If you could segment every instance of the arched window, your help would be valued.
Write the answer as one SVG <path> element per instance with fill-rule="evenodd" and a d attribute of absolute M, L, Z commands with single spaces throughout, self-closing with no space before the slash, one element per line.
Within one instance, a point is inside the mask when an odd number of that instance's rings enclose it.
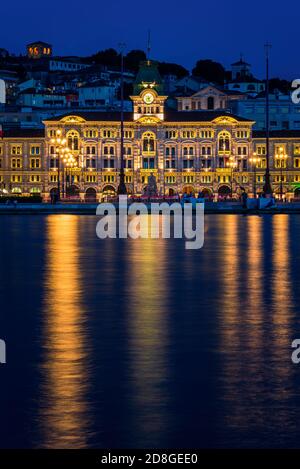
<path fill-rule="evenodd" d="M 219 153 L 229 153 L 230 151 L 230 136 L 229 132 L 223 131 L 224 132 L 220 132 L 218 138 L 218 145 Z"/>
<path fill-rule="evenodd" d="M 143 152 L 146 153 L 154 153 L 155 151 L 155 137 L 154 133 L 150 132 L 147 132 L 143 134 Z"/>
<path fill-rule="evenodd" d="M 67 137 L 68 147 L 70 150 L 77 151 L 79 150 L 79 135 L 77 131 L 73 130 L 72 130 L 67 133 Z"/>
<path fill-rule="evenodd" d="M 207 109 L 210 110 L 214 110 L 214 98 L 215 97 L 211 96 L 207 98 Z"/>

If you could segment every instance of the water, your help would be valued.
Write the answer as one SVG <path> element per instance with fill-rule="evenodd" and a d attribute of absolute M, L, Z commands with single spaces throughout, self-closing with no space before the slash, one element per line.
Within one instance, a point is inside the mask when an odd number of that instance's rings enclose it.
<path fill-rule="evenodd" d="M 7 343 L 7 365 L 0 366 L 0 447 L 67 448 L 143 447 L 148 448 L 179 447 L 299 447 L 300 415 L 300 367 L 291 363 L 291 341 L 300 336 L 300 288 L 299 284 L 300 246 L 299 241 L 300 217 L 286 215 L 268 216 L 208 215 L 205 222 L 206 234 L 204 249 L 186 252 L 183 240 L 98 240 L 95 235 L 96 216 L 51 215 L 47 216 L 0 216 L 0 302 L 1 308 L 0 335 Z"/>

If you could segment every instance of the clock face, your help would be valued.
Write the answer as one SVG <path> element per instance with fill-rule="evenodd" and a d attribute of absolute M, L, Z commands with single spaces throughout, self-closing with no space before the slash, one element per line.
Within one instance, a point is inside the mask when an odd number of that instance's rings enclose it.
<path fill-rule="evenodd" d="M 146 104 L 150 104 L 154 101 L 154 97 L 152 93 L 149 92 L 145 94 L 143 98 L 143 99 Z"/>

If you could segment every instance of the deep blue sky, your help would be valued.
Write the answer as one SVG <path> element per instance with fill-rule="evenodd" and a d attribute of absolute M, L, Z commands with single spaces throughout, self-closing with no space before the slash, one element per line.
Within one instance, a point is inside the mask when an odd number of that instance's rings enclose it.
<path fill-rule="evenodd" d="M 36 40 L 50 41 L 54 48 L 54 55 L 87 55 L 104 48 L 112 47 L 117 48 L 120 41 L 126 42 L 128 50 L 135 48 L 145 49 L 147 41 L 147 31 L 150 27 L 152 34 L 152 58 L 180 63 L 190 70 L 198 58 L 211 58 L 220 62 L 228 68 L 230 63 L 237 60 L 242 52 L 246 60 L 252 64 L 254 74 L 261 78 L 264 72 L 264 54 L 263 45 L 267 40 L 272 43 L 271 60 L 271 75 L 291 79 L 300 77 L 300 64 L 298 47 L 300 31 L 300 4 L 295 0 L 285 2 L 258 0 L 241 1 L 233 0 L 226 1 L 214 0 L 187 0 L 183 1 L 161 0 L 144 1 L 130 0 L 86 0 L 54 0 L 44 3 L 39 0 L 24 1 L 18 0 L 12 1 L 6 0 L 1 6 L 0 46 L 16 53 L 24 52 L 26 43 Z"/>

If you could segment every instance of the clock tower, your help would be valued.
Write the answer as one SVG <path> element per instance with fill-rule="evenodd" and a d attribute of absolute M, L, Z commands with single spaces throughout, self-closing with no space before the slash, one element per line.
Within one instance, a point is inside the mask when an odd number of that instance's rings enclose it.
<path fill-rule="evenodd" d="M 133 102 L 134 114 L 134 121 L 140 120 L 146 122 L 158 122 L 164 120 L 164 107 L 167 96 L 164 95 L 163 90 L 163 85 L 161 77 L 158 70 L 158 66 L 157 62 L 147 60 L 149 61 L 142 62 L 134 85 L 134 96 L 130 96 Z"/>

